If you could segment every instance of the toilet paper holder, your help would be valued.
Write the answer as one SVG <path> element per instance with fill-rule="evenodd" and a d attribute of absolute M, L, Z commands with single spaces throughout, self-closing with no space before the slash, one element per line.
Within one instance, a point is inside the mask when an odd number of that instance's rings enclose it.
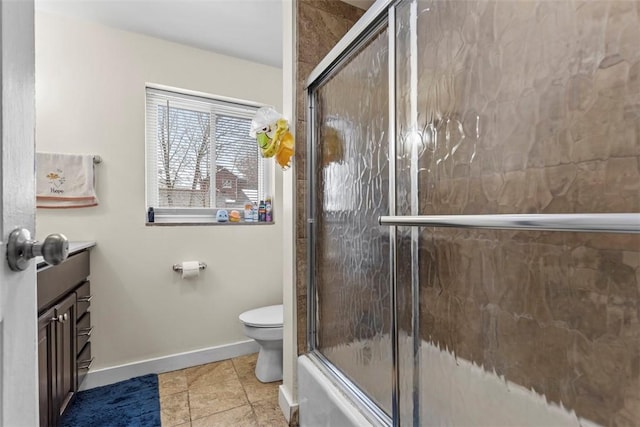
<path fill-rule="evenodd" d="M 178 272 L 182 272 L 183 268 L 181 264 L 174 264 L 172 268 L 174 271 Z M 206 263 L 202 262 L 199 262 L 199 269 L 201 270 L 203 270 L 207 267 Z"/>

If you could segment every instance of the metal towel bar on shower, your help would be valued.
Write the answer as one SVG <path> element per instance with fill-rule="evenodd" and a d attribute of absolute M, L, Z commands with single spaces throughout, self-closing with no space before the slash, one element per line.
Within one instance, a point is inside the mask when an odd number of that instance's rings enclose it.
<path fill-rule="evenodd" d="M 443 227 L 489 229 L 505 229 L 539 231 L 565 231 L 588 232 L 629 233 L 640 234 L 640 213 L 604 213 L 600 214 L 508 214 L 486 215 L 455 215 L 413 216 L 379 216 L 380 225 L 399 226 Z"/>

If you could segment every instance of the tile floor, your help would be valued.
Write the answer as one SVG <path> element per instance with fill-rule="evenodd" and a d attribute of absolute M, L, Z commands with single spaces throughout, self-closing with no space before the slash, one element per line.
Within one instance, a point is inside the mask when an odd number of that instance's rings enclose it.
<path fill-rule="evenodd" d="M 159 387 L 162 427 L 212 427 L 216 426 L 283 427 L 287 425 L 278 405 L 278 387 L 282 382 L 262 383 L 257 380 L 254 373 L 257 357 L 257 353 L 249 355 L 166 373 L 159 375 Z"/>

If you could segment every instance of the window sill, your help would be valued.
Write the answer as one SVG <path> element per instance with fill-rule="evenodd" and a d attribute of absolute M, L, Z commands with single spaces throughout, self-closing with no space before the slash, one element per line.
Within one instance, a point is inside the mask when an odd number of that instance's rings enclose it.
<path fill-rule="evenodd" d="M 162 222 L 146 222 L 145 225 L 153 227 L 154 226 L 249 226 L 270 225 L 274 225 L 276 222 L 243 222 L 245 221 L 237 222 L 216 222 L 212 221 L 208 222 L 190 222 L 168 221 L 164 221 Z"/>

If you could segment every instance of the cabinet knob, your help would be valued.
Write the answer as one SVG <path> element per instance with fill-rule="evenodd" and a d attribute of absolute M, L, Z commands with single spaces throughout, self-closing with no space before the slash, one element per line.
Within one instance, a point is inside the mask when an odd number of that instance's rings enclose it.
<path fill-rule="evenodd" d="M 37 256 L 42 256 L 47 263 L 53 265 L 59 264 L 67 258 L 69 250 L 69 243 L 67 238 L 61 234 L 52 234 L 46 237 L 43 243 L 31 239 L 30 233 L 27 229 L 21 228 L 17 228 L 10 233 L 7 245 L 7 260 L 12 271 L 22 271 L 27 268 L 29 260 Z"/>
<path fill-rule="evenodd" d="M 65 323 L 68 319 L 68 315 L 69 314 L 66 313 L 62 314 L 52 318 L 51 321 L 56 321 L 61 323 Z"/>

